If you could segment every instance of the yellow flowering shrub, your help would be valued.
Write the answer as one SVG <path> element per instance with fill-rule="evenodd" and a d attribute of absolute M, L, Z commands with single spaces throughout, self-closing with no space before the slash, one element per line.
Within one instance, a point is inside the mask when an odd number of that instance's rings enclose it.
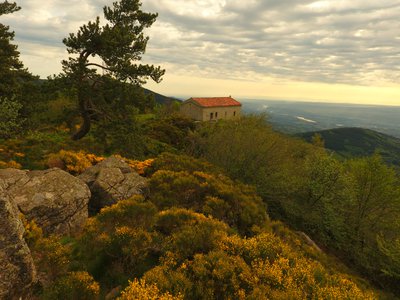
<path fill-rule="evenodd" d="M 94 217 L 89 219 L 82 235 L 78 241 L 77 261 L 97 279 L 104 284 L 104 291 L 114 289 L 117 281 L 123 286 L 130 279 L 136 278 L 123 292 L 119 299 L 255 299 L 375 299 L 376 295 L 357 286 L 356 282 L 322 265 L 314 254 L 301 246 L 303 243 L 297 234 L 275 222 L 269 222 L 262 201 L 251 187 L 234 181 L 222 175 L 201 170 L 177 171 L 161 169 L 153 172 L 150 181 L 150 194 L 146 197 L 136 196 L 104 208 Z M 192 164 L 187 158 L 184 164 Z"/>
<path fill-rule="evenodd" d="M 156 207 L 151 203 L 145 200 L 143 196 L 137 195 L 128 199 L 119 201 L 114 205 L 102 208 L 100 212 L 96 217 L 96 219 L 99 223 L 100 229 L 105 231 L 110 232 L 115 229 L 115 224 L 121 224 L 118 226 L 126 226 L 136 228 L 149 228 L 154 222 L 154 217 L 157 212 Z"/>
<path fill-rule="evenodd" d="M 192 227 L 198 224 L 204 223 L 211 220 L 211 219 L 202 214 L 194 212 L 193 211 L 181 208 L 171 208 L 171 209 L 160 211 L 157 215 L 155 226 L 156 229 L 162 233 L 168 235 L 178 231 L 182 228 L 186 226 Z M 228 227 L 224 223 L 213 220 L 218 227 L 222 230 L 226 231 Z"/>
<path fill-rule="evenodd" d="M 21 147 L 20 142 L 18 142 L 14 140 L 9 140 L 4 143 L 0 149 L 0 169 L 9 168 L 22 169 L 21 160 L 25 157 L 25 153 L 21 152 Z"/>
<path fill-rule="evenodd" d="M 0 161 L 0 169 L 12 168 L 17 169 L 21 169 L 22 167 L 23 166 L 19 163 L 13 160 L 11 160 L 7 162 L 3 161 Z"/>
<path fill-rule="evenodd" d="M 244 239 L 238 236 L 230 236 L 220 241 L 219 247 L 223 250 L 232 255 L 238 255 L 244 258 L 247 263 L 251 264 L 255 260 L 259 259 L 271 261 L 271 262 L 280 257 L 293 258 L 293 251 L 291 247 L 273 234 L 264 232 L 254 237 L 250 238 Z"/>
<path fill-rule="evenodd" d="M 354 282 L 339 274 L 332 274 L 317 261 L 302 256 L 301 252 L 295 250 L 278 237 L 270 233 L 262 233 L 252 238 L 243 238 L 236 235 L 219 237 L 220 241 L 211 251 L 190 256 L 185 260 L 180 260 L 177 250 L 163 257 L 160 265 L 148 271 L 144 277 L 147 282 L 155 283 L 163 291 L 170 291 L 183 294 L 186 299 L 378 299 L 371 291 L 362 291 Z"/>
<path fill-rule="evenodd" d="M 185 271 L 186 275 L 194 283 L 192 289 L 187 294 L 187 299 L 245 299 L 246 292 L 254 285 L 254 277 L 250 268 L 240 256 L 231 256 L 222 251 L 213 251 L 207 254 L 196 254 L 191 262 L 187 262 L 187 266 Z"/>
<path fill-rule="evenodd" d="M 169 293 L 170 292 L 161 293 L 156 284 L 148 284 L 143 280 L 139 280 L 135 279 L 132 281 L 130 281 L 129 285 L 122 293 L 118 300 L 178 300 L 183 299 L 183 296 L 179 294 L 174 296 Z"/>
<path fill-rule="evenodd" d="M 43 238 L 43 232 L 41 228 L 36 224 L 35 220 L 28 221 L 23 214 L 20 214 L 20 218 L 24 226 L 24 238 L 29 247 L 35 247 L 39 240 Z"/>
<path fill-rule="evenodd" d="M 139 196 L 135 196 L 130 199 L 120 201 L 112 206 L 103 208 L 97 216 L 88 220 L 83 233 L 79 240 L 81 257 L 80 258 L 87 266 L 100 271 L 94 275 L 104 275 L 106 272 L 110 277 L 129 276 L 139 276 L 155 263 L 152 259 L 154 252 L 160 247 L 157 233 L 149 230 L 154 222 L 154 217 L 157 211 L 153 204 L 144 201 L 143 197 Z"/>
<path fill-rule="evenodd" d="M 16 152 L 13 154 L 17 157 L 25 157 L 25 154 L 20 152 Z"/>
<path fill-rule="evenodd" d="M 364 292 L 357 287 L 353 282 L 346 278 L 341 275 L 333 275 L 329 278 L 329 282 L 327 285 L 318 287 L 315 292 L 314 299 L 347 299 L 364 300 L 368 300 L 377 299 L 376 295 L 371 292 Z"/>
<path fill-rule="evenodd" d="M 84 253 L 92 252 L 92 261 L 102 257 L 109 257 L 101 261 L 108 278 L 115 278 L 122 273 L 131 278 L 141 277 L 141 270 L 146 284 L 136 281 L 126 289 L 120 299 L 159 299 L 163 295 L 181 295 L 186 299 L 377 299 L 371 291 L 364 291 L 352 281 L 344 276 L 328 270 L 317 261 L 306 256 L 298 249 L 271 232 L 261 232 L 249 238 L 242 237 L 233 233 L 228 226 L 220 221 L 183 208 L 173 208 L 157 212 L 154 206 L 141 197 L 136 197 L 103 209 L 96 217 L 89 220 L 85 232 L 87 247 Z M 148 285 L 157 287 L 156 294 L 148 294 Z"/>
<path fill-rule="evenodd" d="M 117 257 L 116 261 L 126 272 L 130 274 L 133 268 L 139 269 L 141 265 L 145 264 L 150 255 L 150 251 L 158 245 L 155 244 L 156 234 L 140 229 L 135 229 L 127 227 L 118 227 L 110 237 L 110 242 L 107 248 L 107 253 L 112 257 Z"/>
<path fill-rule="evenodd" d="M 49 154 L 47 162 L 48 167 L 57 167 L 65 170 L 74 175 L 82 173 L 85 170 L 95 164 L 105 159 L 104 157 L 93 155 L 95 154 L 90 154 L 83 151 L 76 152 L 72 151 L 61 150 L 61 151 L 55 154 Z"/>
<path fill-rule="evenodd" d="M 75 300 L 94 300 L 99 298 L 100 288 L 99 284 L 93 279 L 93 277 L 86 272 L 82 271 L 77 272 L 70 272 L 66 275 L 61 277 L 51 285 L 44 290 L 43 299 L 54 300 L 52 299 Z"/>
<path fill-rule="evenodd" d="M 119 155 L 115 155 L 118 157 L 122 159 L 133 169 L 139 174 L 142 175 L 144 175 L 146 170 L 150 167 L 151 167 L 154 162 L 154 159 L 149 159 L 142 161 L 125 158 Z"/>
<path fill-rule="evenodd" d="M 33 256 L 35 263 L 38 267 L 38 271 L 41 273 L 51 281 L 52 281 L 66 273 L 68 269 L 70 261 L 70 254 L 71 248 L 67 245 L 63 245 L 60 240 L 58 236 L 51 236 L 47 238 L 42 238 L 37 241 L 33 250 Z"/>
<path fill-rule="evenodd" d="M 265 205 L 252 187 L 234 181 L 227 177 L 220 174 L 215 174 L 197 171 L 192 172 L 180 171 L 158 170 L 152 176 L 149 182 L 150 195 L 150 199 L 159 209 L 166 209 L 172 207 L 179 207 L 188 208 L 201 213 L 211 216 L 220 220 L 237 229 L 240 233 L 248 235 L 253 234 L 253 227 L 256 226 L 262 227 L 268 219 Z"/>
<path fill-rule="evenodd" d="M 49 155 L 47 159 L 47 167 L 57 167 L 65 170 L 72 174 L 76 175 L 81 173 L 88 168 L 104 160 L 106 157 L 84 152 L 86 151 L 77 151 L 79 152 L 62 150 L 57 153 Z M 114 155 L 124 160 L 131 168 L 135 170 L 138 174 L 143 175 L 145 174 L 145 170 L 151 166 L 154 160 L 155 159 L 149 159 L 142 161 L 134 160 L 125 158 L 119 155 Z"/>
<path fill-rule="evenodd" d="M 178 260 L 182 261 L 187 258 L 193 257 L 196 253 L 208 253 L 217 247 L 219 241 L 227 235 L 228 227 L 227 225 L 220 221 L 191 212 L 193 211 L 172 208 L 174 209 L 167 210 L 157 221 L 156 228 L 162 232 L 167 233 L 169 237 L 168 242 L 165 246 L 165 250 L 170 251 L 175 254 Z M 165 230 L 167 228 L 166 224 L 171 225 L 175 218 L 175 228 L 167 227 L 172 229 L 172 233 Z"/>
<path fill-rule="evenodd" d="M 192 158 L 194 157 L 183 155 L 178 155 L 170 153 L 163 153 L 157 157 L 154 161 L 149 171 L 151 174 L 159 170 L 166 170 L 178 172 L 182 171 L 191 172 L 198 171 L 214 173 L 221 173 L 221 170 L 209 163 L 203 160 L 197 159 Z"/>

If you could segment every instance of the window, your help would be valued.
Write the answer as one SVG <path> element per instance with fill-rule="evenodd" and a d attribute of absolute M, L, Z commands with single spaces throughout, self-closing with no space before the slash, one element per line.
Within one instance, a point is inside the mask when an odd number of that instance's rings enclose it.
<path fill-rule="evenodd" d="M 233 114 L 233 116 L 236 116 L 236 111 L 234 111 Z"/>
<path fill-rule="evenodd" d="M 210 113 L 210 120 L 214 119 L 213 118 L 213 113 Z"/>
<path fill-rule="evenodd" d="M 215 112 L 215 117 L 217 120 L 218 116 L 218 112 Z"/>

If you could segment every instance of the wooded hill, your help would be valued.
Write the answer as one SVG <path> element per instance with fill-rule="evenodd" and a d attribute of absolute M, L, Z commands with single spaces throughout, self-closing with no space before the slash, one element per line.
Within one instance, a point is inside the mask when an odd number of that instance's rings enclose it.
<path fill-rule="evenodd" d="M 343 158 L 361 157 L 373 155 L 375 153 L 379 153 L 386 163 L 400 166 L 400 139 L 368 129 L 358 128 L 336 128 L 334 129 L 296 134 L 298 136 L 304 139 L 310 143 L 315 135 L 319 135 L 322 139 L 326 148 L 334 151 Z"/>

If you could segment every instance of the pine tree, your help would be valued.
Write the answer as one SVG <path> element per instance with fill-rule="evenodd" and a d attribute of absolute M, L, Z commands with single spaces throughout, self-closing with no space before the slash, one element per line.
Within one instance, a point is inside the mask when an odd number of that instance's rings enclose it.
<path fill-rule="evenodd" d="M 73 135 L 73 139 L 78 140 L 85 136 L 90 130 L 92 121 L 102 113 L 97 107 L 93 93 L 102 86 L 102 77 L 107 76 L 123 82 L 127 81 L 139 85 L 144 84 L 149 77 L 158 83 L 165 71 L 158 67 L 138 63 L 145 51 L 149 38 L 144 35 L 143 30 L 151 26 L 158 15 L 141 11 L 141 2 L 137 0 L 122 0 L 113 3 L 112 7 L 104 7 L 103 11 L 106 22 L 105 26 L 100 25 L 100 20 L 98 16 L 95 21 L 82 26 L 76 35 L 72 33 L 62 41 L 67 47 L 67 52 L 73 55 L 67 61 L 63 61 L 63 68 L 66 75 L 71 79 L 77 90 L 78 105 L 83 122 L 79 130 Z M 94 61 L 89 59 L 93 57 L 98 59 Z M 99 74 L 100 70 L 104 75 Z"/>
<path fill-rule="evenodd" d="M 14 32 L 10 30 L 9 26 L 0 23 L 0 97 L 12 98 L 18 94 L 22 82 L 25 78 L 30 76 L 26 69 L 24 69 L 23 64 L 19 59 L 20 54 L 17 49 L 17 46 L 11 43 L 14 38 Z M 6 1 L 1 3 L 0 4 L 0 16 L 18 11 L 21 8 L 15 3 L 10 3 Z"/>

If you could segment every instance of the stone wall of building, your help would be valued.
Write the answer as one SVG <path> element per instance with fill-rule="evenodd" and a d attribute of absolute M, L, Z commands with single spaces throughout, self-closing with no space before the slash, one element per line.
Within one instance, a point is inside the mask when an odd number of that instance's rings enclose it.
<path fill-rule="evenodd" d="M 241 113 L 241 106 L 219 107 L 209 107 L 205 108 L 198 105 L 190 101 L 182 104 L 181 107 L 181 113 L 190 118 L 200 121 L 205 121 L 225 119 L 230 119 L 239 118 Z"/>
<path fill-rule="evenodd" d="M 205 121 L 213 120 L 228 119 L 232 119 L 239 118 L 241 113 L 241 107 L 239 106 L 234 106 L 232 107 L 217 107 L 203 108 L 202 113 L 202 120 Z"/>

